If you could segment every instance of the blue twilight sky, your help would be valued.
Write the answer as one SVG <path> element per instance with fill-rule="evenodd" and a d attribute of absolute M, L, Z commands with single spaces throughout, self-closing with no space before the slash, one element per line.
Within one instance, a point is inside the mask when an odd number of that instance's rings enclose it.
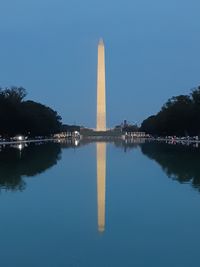
<path fill-rule="evenodd" d="M 0 86 L 21 85 L 27 89 L 29 98 L 49 105 L 59 112 L 65 123 L 76 123 L 94 127 L 96 118 L 96 80 L 97 46 L 99 38 L 103 37 L 106 47 L 107 95 L 107 116 L 108 126 L 116 125 L 125 119 L 131 122 L 140 122 L 149 115 L 156 113 L 167 99 L 174 95 L 188 93 L 190 89 L 198 85 L 200 80 L 200 21 L 199 17 L 200 5 L 200 0 L 100 0 L 0 0 Z"/>

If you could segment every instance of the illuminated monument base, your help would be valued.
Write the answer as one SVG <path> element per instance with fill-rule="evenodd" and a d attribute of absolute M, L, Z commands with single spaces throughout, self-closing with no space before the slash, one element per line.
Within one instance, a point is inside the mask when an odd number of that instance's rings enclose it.
<path fill-rule="evenodd" d="M 93 137 L 91 138 L 97 137 L 99 139 L 100 137 L 105 138 L 107 139 L 108 137 L 113 138 L 122 138 L 122 132 L 117 129 L 118 130 L 114 129 L 108 129 L 105 131 L 96 131 L 96 129 L 94 130 L 95 129 L 83 128 L 85 129 L 81 129 L 80 133 L 83 138 L 88 138 Z"/>

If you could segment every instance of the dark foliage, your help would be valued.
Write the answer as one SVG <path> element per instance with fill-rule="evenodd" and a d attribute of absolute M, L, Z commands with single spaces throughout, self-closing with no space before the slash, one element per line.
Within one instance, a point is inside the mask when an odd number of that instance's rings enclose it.
<path fill-rule="evenodd" d="M 172 98 L 168 100 L 162 108 L 160 112 L 155 115 L 151 116 L 143 121 L 141 126 L 141 130 L 146 132 L 150 134 L 157 135 L 165 136 L 170 135 L 182 136 L 193 135 L 200 135 L 200 87 L 194 89 L 190 95 L 180 95 Z"/>
<path fill-rule="evenodd" d="M 63 124 L 61 127 L 61 132 L 74 132 L 75 131 L 80 132 L 80 126 L 74 125 L 69 125 Z"/>
<path fill-rule="evenodd" d="M 46 106 L 36 102 L 32 101 L 25 101 L 24 99 L 26 95 L 26 90 L 21 87 L 13 87 L 9 88 L 0 89 L 0 135 L 7 137 L 13 136 L 19 134 L 31 136 L 41 135 L 46 136 L 60 131 L 61 123 L 61 117 L 57 113 L 57 112 Z"/>

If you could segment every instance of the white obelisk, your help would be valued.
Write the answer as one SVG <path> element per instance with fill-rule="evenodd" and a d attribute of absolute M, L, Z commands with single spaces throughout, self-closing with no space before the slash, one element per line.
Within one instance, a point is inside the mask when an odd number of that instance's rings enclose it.
<path fill-rule="evenodd" d="M 99 131 L 106 131 L 106 106 L 105 79 L 105 51 L 104 44 L 102 39 L 100 39 L 98 46 L 98 59 L 97 78 L 97 121 L 96 130 Z"/>

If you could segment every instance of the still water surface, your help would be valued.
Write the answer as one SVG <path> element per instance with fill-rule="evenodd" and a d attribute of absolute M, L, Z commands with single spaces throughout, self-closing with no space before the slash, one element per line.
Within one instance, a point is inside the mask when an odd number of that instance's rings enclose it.
<path fill-rule="evenodd" d="M 31 144 L 25 147 L 19 146 L 13 147 L 7 146 L 1 147 L 0 156 L 0 267 L 73 267 L 126 266 L 171 267 L 200 266 L 199 248 L 200 247 L 200 151 L 197 147 L 159 143 L 142 142 L 126 144 L 120 141 L 107 143 L 103 142 L 93 143 L 85 142 L 78 144 L 55 143 Z"/>

